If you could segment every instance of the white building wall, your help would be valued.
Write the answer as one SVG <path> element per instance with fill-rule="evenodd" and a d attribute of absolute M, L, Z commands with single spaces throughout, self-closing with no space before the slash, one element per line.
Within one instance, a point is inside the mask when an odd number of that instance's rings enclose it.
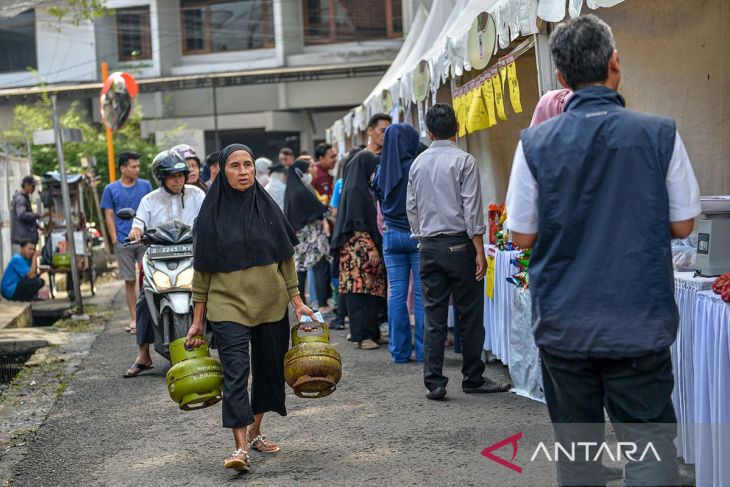
<path fill-rule="evenodd" d="M 94 27 L 92 23 L 87 21 L 81 23 L 77 26 L 67 22 L 61 22 L 45 13 L 42 9 L 36 9 L 35 19 L 37 62 L 38 67 L 37 72 L 22 71 L 0 74 L 0 87 L 6 88 L 21 86 L 30 86 L 43 83 L 82 82 L 95 81 L 97 77 L 97 63 Z"/>

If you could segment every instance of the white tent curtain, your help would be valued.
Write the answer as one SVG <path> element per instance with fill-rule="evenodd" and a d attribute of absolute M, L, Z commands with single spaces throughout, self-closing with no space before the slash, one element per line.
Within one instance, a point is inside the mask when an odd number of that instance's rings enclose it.
<path fill-rule="evenodd" d="M 483 12 L 489 13 L 495 19 L 498 49 L 504 49 L 518 37 L 537 33 L 537 18 L 550 22 L 561 22 L 568 14 L 571 18 L 579 16 L 584 3 L 590 8 L 611 7 L 625 0 L 435 0 L 428 14 L 420 7 L 402 47 L 391 66 L 373 91 L 364 101 L 365 113 L 371 114 L 382 110 L 381 97 L 383 90 L 390 90 L 394 102 L 406 106 L 412 101 L 412 80 L 414 71 L 423 59 L 428 63 L 431 79 L 430 89 L 433 93 L 451 76 L 459 76 L 472 69 L 467 56 L 467 39 L 469 30 L 475 18 Z"/>
<path fill-rule="evenodd" d="M 404 62 L 418 41 L 424 29 L 424 25 L 428 16 L 428 12 L 421 5 L 415 16 L 408 34 L 399 52 L 384 75 L 371 93 L 365 99 L 364 104 L 366 105 L 375 97 L 380 97 L 383 90 L 391 89 L 399 80 Z"/>

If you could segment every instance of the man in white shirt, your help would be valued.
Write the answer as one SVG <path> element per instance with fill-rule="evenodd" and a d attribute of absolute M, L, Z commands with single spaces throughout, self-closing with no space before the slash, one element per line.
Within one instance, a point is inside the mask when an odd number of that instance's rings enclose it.
<path fill-rule="evenodd" d="M 279 162 L 277 162 L 270 166 L 268 170 L 269 172 L 269 178 L 265 187 L 266 191 L 270 194 L 279 207 L 283 210 L 284 204 L 284 197 L 286 189 L 286 167 Z"/>
<path fill-rule="evenodd" d="M 147 195 L 140 202 L 134 222 L 128 238 L 131 241 L 139 241 L 145 228 L 154 228 L 165 223 L 176 220 L 192 227 L 206 195 L 201 189 L 191 185 L 186 185 L 189 168 L 185 160 L 173 151 L 163 151 L 154 158 L 153 165 L 153 174 L 161 186 Z M 154 343 L 154 336 L 151 319 L 143 291 L 137 304 L 137 343 L 140 349 L 133 365 L 124 375 L 125 378 L 136 377 L 143 371 L 152 368 L 152 360 L 149 350 L 150 343 Z"/>
<path fill-rule="evenodd" d="M 557 441 L 564 446 L 579 442 L 596 447 L 583 459 L 557 461 L 558 485 L 604 485 L 606 477 L 596 450 L 604 441 L 604 407 L 620 441 L 634 444 L 640 452 L 650 444 L 657 455 L 642 456 L 639 461 L 629 461 L 625 468 L 625 485 L 677 485 L 676 437 L 676 418 L 671 398 L 674 383 L 670 350 L 677 334 L 678 316 L 674 296 L 670 237 L 684 238 L 692 231 L 694 218 L 700 213 L 699 189 L 687 154 L 673 120 L 628 110 L 618 90 L 622 70 L 610 27 L 591 14 L 566 21 L 554 30 L 549 41 L 560 83 L 574 91 L 562 114 L 522 132 L 513 165 L 507 199 L 507 228 L 513 232 L 513 242 L 521 248 L 533 248 L 529 271 L 534 337 L 540 351 L 545 397 Z"/>

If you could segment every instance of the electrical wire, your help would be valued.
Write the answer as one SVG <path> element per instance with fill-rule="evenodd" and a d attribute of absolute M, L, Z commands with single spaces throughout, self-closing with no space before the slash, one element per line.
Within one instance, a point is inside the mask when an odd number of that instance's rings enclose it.
<path fill-rule="evenodd" d="M 98 62 L 111 60 L 112 55 L 102 56 L 99 60 L 95 59 L 85 61 L 61 68 L 55 71 L 46 72 L 39 74 L 44 78 L 49 78 L 62 73 L 84 66 L 92 64 L 96 66 Z M 184 41 L 183 28 L 173 31 L 157 30 L 157 37 L 161 40 L 167 37 L 173 38 L 171 43 L 160 46 L 160 51 L 169 48 Z M 271 39 L 275 37 L 271 20 L 261 20 L 256 22 L 248 21 L 256 26 L 260 26 L 263 31 L 263 23 L 269 23 L 272 32 L 267 35 L 258 32 L 248 33 L 248 37 L 265 37 Z M 223 35 L 230 33 L 241 34 L 241 28 L 219 28 L 215 30 L 216 34 Z M 37 80 L 38 74 L 32 74 L 26 78 L 22 78 L 16 81 L 17 85 Z M 206 54 L 210 54 L 226 52 L 242 52 L 248 50 L 256 50 L 262 48 L 249 48 L 249 49 L 230 51 L 217 51 L 202 53 L 194 53 L 189 55 Z M 61 31 L 54 33 L 55 36 L 77 38 L 78 35 Z M 117 35 L 125 29 L 120 29 L 115 26 L 104 30 L 107 32 Z M 173 8 L 167 9 L 157 9 L 158 12 L 167 11 L 180 12 L 182 8 L 177 9 Z M 302 24 L 298 22 L 293 22 L 287 25 L 293 26 L 296 25 L 298 29 Z M 12 28 L 8 29 L 1 29 L 7 32 L 13 32 Z M 25 33 L 25 30 L 15 30 L 19 33 Z M 367 39 L 375 41 L 380 39 Z M 139 7 L 131 7 L 132 10 Z M 181 55 L 185 56 L 184 51 Z"/>

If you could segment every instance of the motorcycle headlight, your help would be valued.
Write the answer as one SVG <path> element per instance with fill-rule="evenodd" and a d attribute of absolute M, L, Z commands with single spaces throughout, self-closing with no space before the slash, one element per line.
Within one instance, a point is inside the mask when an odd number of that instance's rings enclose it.
<path fill-rule="evenodd" d="M 152 275 L 155 284 L 158 290 L 163 291 L 171 288 L 172 286 L 170 279 L 168 275 L 160 271 L 155 271 Z"/>
<path fill-rule="evenodd" d="M 190 268 L 186 269 L 180 273 L 177 277 L 175 287 L 179 288 L 190 289 L 192 288 L 192 283 L 194 274 L 194 270 L 191 266 Z"/>

